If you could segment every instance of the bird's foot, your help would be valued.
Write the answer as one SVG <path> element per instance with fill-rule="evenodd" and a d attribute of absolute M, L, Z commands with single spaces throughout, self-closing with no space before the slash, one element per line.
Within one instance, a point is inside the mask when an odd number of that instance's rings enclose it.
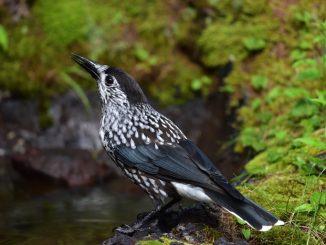
<path fill-rule="evenodd" d="M 142 223 L 136 223 L 131 226 L 125 224 L 115 229 L 115 231 L 120 233 L 123 234 L 131 236 L 132 235 L 137 232 L 143 232 L 149 229 L 147 228 L 149 227 L 144 227 L 144 224 Z"/>
<path fill-rule="evenodd" d="M 131 235 L 136 232 L 136 230 L 133 226 L 125 225 L 125 224 L 115 229 L 115 231 L 116 231 L 123 234 L 130 235 Z"/>

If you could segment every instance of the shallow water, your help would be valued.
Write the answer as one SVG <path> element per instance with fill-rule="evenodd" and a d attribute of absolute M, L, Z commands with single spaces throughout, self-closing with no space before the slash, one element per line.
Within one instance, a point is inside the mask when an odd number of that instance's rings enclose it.
<path fill-rule="evenodd" d="M 103 184 L 92 188 L 68 190 L 64 188 L 38 191 L 30 187 L 10 194 L 0 198 L 0 244 L 46 245 L 67 244 L 98 244 L 109 237 L 112 233 L 113 228 L 124 223 L 131 223 L 135 220 L 138 213 L 150 210 L 152 207 L 152 203 L 146 196 L 141 194 L 137 190 L 135 194 L 133 191 L 125 191 L 121 188 L 119 180 L 109 184 Z M 127 184 L 123 180 L 121 184 Z"/>

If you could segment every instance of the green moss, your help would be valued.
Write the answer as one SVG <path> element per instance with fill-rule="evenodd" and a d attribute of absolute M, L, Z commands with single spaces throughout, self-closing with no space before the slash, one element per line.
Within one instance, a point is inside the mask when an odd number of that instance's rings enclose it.
<path fill-rule="evenodd" d="M 39 1 L 33 10 L 34 12 L 35 18 L 39 19 L 46 34 L 46 38 L 49 39 L 50 43 L 58 47 L 65 47 L 73 42 L 78 40 L 82 38 L 86 33 L 89 29 L 89 23 L 88 18 L 90 18 L 87 6 L 83 0 L 73 0 L 68 2 L 63 0 L 53 1 L 47 0 Z"/>
<path fill-rule="evenodd" d="M 163 236 L 158 240 L 143 240 L 138 242 L 137 245 L 169 245 L 173 242 L 181 242 L 185 245 L 189 245 L 191 244 L 183 241 L 179 241 L 175 239 L 168 238 L 168 237 Z"/>

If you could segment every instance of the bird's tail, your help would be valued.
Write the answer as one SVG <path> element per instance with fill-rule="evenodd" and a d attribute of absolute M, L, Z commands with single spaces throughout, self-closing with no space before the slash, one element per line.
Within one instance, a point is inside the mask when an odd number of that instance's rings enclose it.
<path fill-rule="evenodd" d="M 224 194 L 213 191 L 206 190 L 207 195 L 215 202 L 221 206 L 227 211 L 246 222 L 250 226 L 257 230 L 262 231 L 266 231 L 270 230 L 274 226 L 282 225 L 285 223 L 280 220 L 254 202 L 247 198 L 243 197 L 245 199 L 241 200 L 236 198 L 229 195 Z"/>

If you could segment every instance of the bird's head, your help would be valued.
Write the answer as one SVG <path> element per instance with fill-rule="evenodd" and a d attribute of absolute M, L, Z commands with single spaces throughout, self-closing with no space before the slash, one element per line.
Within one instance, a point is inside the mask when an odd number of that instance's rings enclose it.
<path fill-rule="evenodd" d="M 98 64 L 91 60 L 76 54 L 72 54 L 72 59 L 82 67 L 97 81 L 97 85 L 99 90 L 101 99 L 104 106 L 112 104 L 118 106 L 123 107 L 127 107 L 134 104 L 147 103 L 147 100 L 142 90 L 136 80 L 135 80 L 127 73 L 120 69 L 113 67 L 105 65 Z"/>

